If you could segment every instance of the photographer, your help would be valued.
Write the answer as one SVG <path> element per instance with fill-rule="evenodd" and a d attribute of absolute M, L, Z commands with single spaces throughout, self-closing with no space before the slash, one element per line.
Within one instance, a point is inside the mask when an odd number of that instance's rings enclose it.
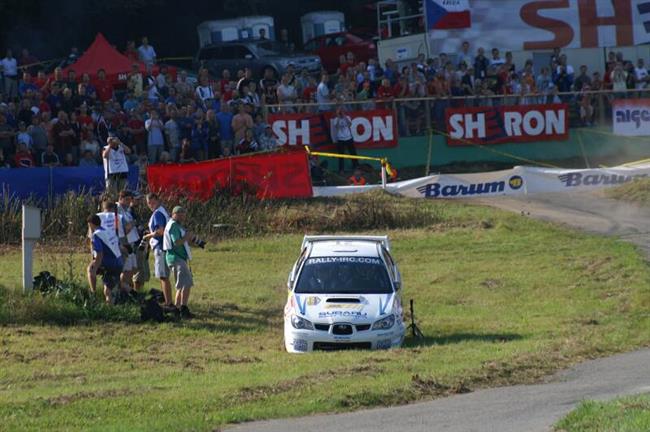
<path fill-rule="evenodd" d="M 114 196 L 121 191 L 126 189 L 128 178 L 129 169 L 126 156 L 131 153 L 131 149 L 125 145 L 115 135 L 110 135 L 107 139 L 107 144 L 103 149 L 102 155 L 105 174 L 106 191 Z"/>
<path fill-rule="evenodd" d="M 188 241 L 196 241 L 195 237 L 188 231 L 183 228 L 181 224 L 185 221 L 186 212 L 182 207 L 176 206 L 173 210 L 171 219 L 167 224 L 164 231 L 164 243 L 163 248 L 166 254 L 166 262 L 170 269 L 174 274 L 176 282 L 175 286 L 176 290 L 175 304 L 180 311 L 180 317 L 188 319 L 193 317 L 187 305 L 193 281 L 191 270 L 188 263 L 191 258 L 191 253 Z M 202 244 L 199 240 L 198 245 Z"/>
<path fill-rule="evenodd" d="M 104 287 L 104 294 L 106 303 L 110 304 L 112 300 L 112 290 L 119 286 L 120 276 L 123 265 L 117 236 L 113 233 L 101 227 L 101 218 L 95 214 L 87 218 L 88 227 L 91 234 L 91 249 L 93 258 L 87 269 L 87 274 L 90 287 L 92 292 L 96 293 L 96 287 L 97 275 L 101 273 Z"/>
<path fill-rule="evenodd" d="M 118 240 L 118 246 L 123 266 L 120 279 L 120 290 L 128 294 L 133 289 L 129 281 L 125 281 L 124 272 L 128 272 L 132 271 L 131 261 L 129 261 L 129 256 L 131 252 L 131 248 L 128 243 L 125 233 L 125 219 L 119 214 L 117 204 L 105 198 L 102 202 L 102 212 L 96 213 L 100 220 L 100 226 L 105 230 L 115 236 Z"/>
<path fill-rule="evenodd" d="M 346 149 L 349 154 L 355 156 L 357 155 L 353 140 L 352 131 L 351 127 L 352 123 L 350 116 L 346 114 L 344 109 L 342 106 L 338 106 L 336 110 L 336 116 L 330 120 L 331 135 L 332 141 L 336 144 L 338 154 L 345 154 Z M 338 162 L 339 174 L 343 174 L 344 164 L 344 158 L 339 158 Z M 358 162 L 356 159 L 352 159 L 352 164 L 355 170 L 358 166 Z"/>
<path fill-rule="evenodd" d="M 143 238 L 148 231 L 147 231 L 142 223 L 143 219 L 137 210 L 137 200 L 143 197 L 142 195 L 136 192 L 131 199 L 130 212 L 134 219 L 134 225 L 138 233 L 140 240 L 135 250 L 136 262 L 136 269 L 132 277 L 132 282 L 135 289 L 137 291 L 141 290 L 150 279 L 149 254 L 150 249 L 149 248 L 148 240 Z"/>
<path fill-rule="evenodd" d="M 151 193 L 146 196 L 147 205 L 152 212 L 149 222 L 149 233 L 143 236 L 143 240 L 148 240 L 151 248 L 154 254 L 154 276 L 160 280 L 165 302 L 165 309 L 175 314 L 179 312 L 173 303 L 171 292 L 171 284 L 169 278 L 169 270 L 165 258 L 165 253 L 163 249 L 163 240 L 165 228 L 169 220 L 169 216 L 167 212 L 161 204 L 158 195 Z"/>
<path fill-rule="evenodd" d="M 135 251 L 138 246 L 140 238 L 135 223 L 135 219 L 132 213 L 133 192 L 126 190 L 122 190 L 119 194 L 118 202 L 116 204 L 116 210 L 122 225 L 122 236 L 120 236 L 120 245 L 126 250 L 127 254 L 123 256 L 124 264 L 123 272 L 121 278 L 122 285 L 133 288 L 133 275 L 137 268 L 137 261 Z"/>

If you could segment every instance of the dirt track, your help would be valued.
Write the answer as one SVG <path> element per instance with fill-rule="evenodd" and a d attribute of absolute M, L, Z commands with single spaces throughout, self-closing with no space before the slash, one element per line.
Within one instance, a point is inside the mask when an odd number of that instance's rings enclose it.
<path fill-rule="evenodd" d="M 560 193 L 538 194 L 518 198 L 506 197 L 475 199 L 467 202 L 481 204 L 522 214 L 526 217 L 555 222 L 588 232 L 618 237 L 638 245 L 650 259 L 650 210 L 616 200 L 606 198 L 600 193 L 582 193 Z"/>

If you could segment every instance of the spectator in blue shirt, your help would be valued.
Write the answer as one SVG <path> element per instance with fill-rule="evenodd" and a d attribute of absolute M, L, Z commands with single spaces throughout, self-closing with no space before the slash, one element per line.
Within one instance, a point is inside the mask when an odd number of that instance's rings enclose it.
<path fill-rule="evenodd" d="M 222 109 L 216 116 L 220 126 L 220 132 L 222 152 L 224 156 L 229 156 L 233 153 L 234 139 L 234 132 L 232 126 L 232 122 L 233 116 L 230 103 L 224 103 L 221 105 Z"/>
<path fill-rule="evenodd" d="M 204 120 L 202 115 L 198 116 L 192 130 L 192 134 L 191 147 L 194 152 L 198 155 L 198 159 L 202 160 L 206 159 L 208 154 L 209 138 L 209 126 Z"/>

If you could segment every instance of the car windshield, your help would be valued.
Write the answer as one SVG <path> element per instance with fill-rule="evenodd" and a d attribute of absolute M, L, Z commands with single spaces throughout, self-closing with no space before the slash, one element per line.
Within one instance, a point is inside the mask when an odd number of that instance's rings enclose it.
<path fill-rule="evenodd" d="M 257 44 L 257 49 L 260 54 L 266 56 L 274 56 L 282 54 L 288 54 L 288 50 L 281 44 L 277 42 L 271 41 L 267 41 L 265 42 L 261 42 Z"/>
<path fill-rule="evenodd" d="M 332 294 L 386 294 L 394 292 L 384 264 L 380 258 L 376 257 L 320 257 L 307 259 L 304 265 L 295 288 L 295 293 Z"/>

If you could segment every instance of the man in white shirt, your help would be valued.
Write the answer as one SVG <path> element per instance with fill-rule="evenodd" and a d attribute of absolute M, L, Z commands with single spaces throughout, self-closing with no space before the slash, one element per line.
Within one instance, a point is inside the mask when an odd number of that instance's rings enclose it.
<path fill-rule="evenodd" d="M 499 66 L 504 64 L 506 62 L 505 61 L 502 57 L 501 59 L 499 51 L 497 48 L 493 48 L 492 51 L 492 58 L 490 61 L 490 65 L 493 66 Z"/>
<path fill-rule="evenodd" d="M 336 116 L 331 119 L 330 124 L 330 129 L 332 141 L 337 145 L 337 150 L 339 154 L 345 154 L 346 149 L 349 154 L 355 156 L 357 155 L 353 140 L 352 129 L 352 120 L 345 112 L 343 106 L 338 106 L 336 112 Z M 338 158 L 339 173 L 343 175 L 344 167 L 344 158 Z M 352 159 L 353 168 L 356 169 L 358 165 L 358 161 L 356 159 Z"/>
<path fill-rule="evenodd" d="M 4 90 L 5 96 L 11 99 L 14 99 L 18 97 L 18 67 L 17 60 L 13 56 L 12 50 L 8 49 L 6 53 L 6 57 L 0 60 L 0 68 L 2 71 L 4 78 Z"/>
<path fill-rule="evenodd" d="M 107 144 L 103 149 L 102 155 L 105 174 L 106 190 L 114 196 L 126 188 L 128 181 L 128 175 L 129 169 L 126 156 L 131 153 L 131 149 L 125 145 L 115 135 L 110 135 L 107 139 Z"/>
<path fill-rule="evenodd" d="M 148 133 L 147 144 L 148 157 L 150 165 L 158 162 L 164 149 L 164 125 L 157 111 L 153 110 L 150 113 L 150 118 L 145 121 L 145 128 Z"/>
<path fill-rule="evenodd" d="M 635 68 L 636 82 L 636 89 L 639 90 L 645 89 L 647 87 L 648 79 L 648 71 L 645 67 L 643 58 L 639 58 L 637 62 L 637 67 Z"/>
<path fill-rule="evenodd" d="M 322 76 L 321 81 L 317 87 L 316 94 L 316 102 L 319 104 L 318 109 L 320 111 L 328 111 L 331 109 L 329 104 L 330 100 L 330 91 L 328 85 L 329 78 L 327 74 L 323 72 Z"/>
<path fill-rule="evenodd" d="M 457 61 L 458 65 L 465 63 L 468 68 L 473 67 L 474 63 L 474 57 L 470 51 L 470 45 L 468 41 L 464 41 L 462 44 L 460 53 L 458 54 Z"/>
<path fill-rule="evenodd" d="M 153 47 L 148 44 L 148 39 L 146 36 L 142 38 L 142 45 L 138 49 L 138 55 L 140 60 L 147 65 L 151 65 L 155 64 L 157 55 Z"/>

